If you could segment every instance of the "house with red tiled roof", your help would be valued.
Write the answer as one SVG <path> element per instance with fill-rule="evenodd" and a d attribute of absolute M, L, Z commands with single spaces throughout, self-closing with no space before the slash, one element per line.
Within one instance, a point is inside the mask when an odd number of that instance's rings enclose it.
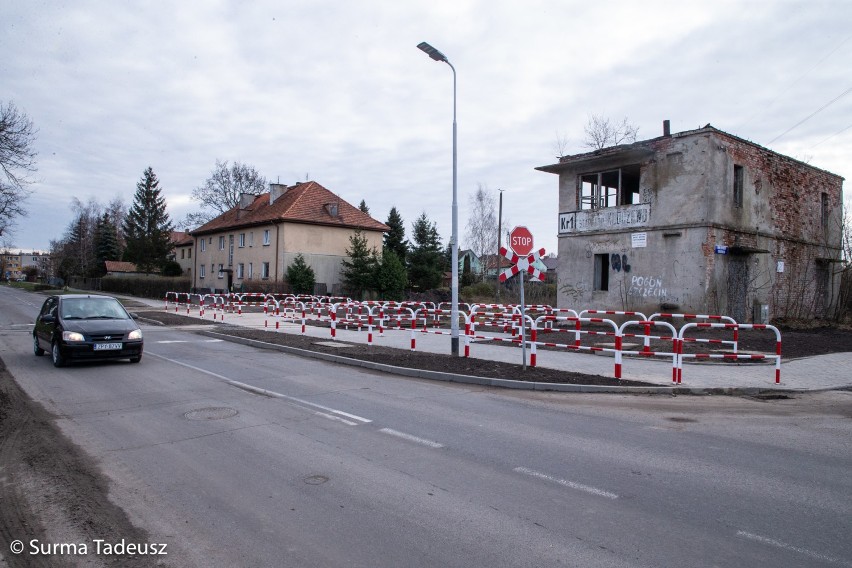
<path fill-rule="evenodd" d="M 340 286 L 341 263 L 347 256 L 346 251 L 350 246 L 350 236 L 360 230 L 370 248 L 381 250 L 383 234 L 390 229 L 316 182 L 308 181 L 289 186 L 275 183 L 270 184 L 270 192 L 259 195 L 242 194 L 238 205 L 189 233 L 193 239 L 194 288 L 224 290 L 230 287 L 246 290 L 279 290 L 286 283 L 285 273 L 298 254 L 302 254 L 307 264 L 314 270 L 318 293 L 337 293 Z"/>
<path fill-rule="evenodd" d="M 194 239 L 187 232 L 177 231 L 172 231 L 170 235 L 170 240 L 173 245 L 172 259 L 178 263 L 181 267 L 183 275 L 191 279 L 193 271 L 193 255 Z"/>

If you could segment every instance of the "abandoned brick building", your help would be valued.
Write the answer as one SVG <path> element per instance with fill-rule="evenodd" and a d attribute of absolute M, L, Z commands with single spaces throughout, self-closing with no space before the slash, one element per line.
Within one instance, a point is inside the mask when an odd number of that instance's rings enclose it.
<path fill-rule="evenodd" d="M 842 178 L 709 126 L 672 135 L 666 120 L 662 137 L 561 158 L 558 163 L 535 169 L 559 175 L 558 305 L 566 308 L 640 311 L 646 314 L 669 312 L 727 315 L 742 323 L 788 318 L 807 319 L 830 317 L 834 312 L 839 293 L 842 228 Z"/>

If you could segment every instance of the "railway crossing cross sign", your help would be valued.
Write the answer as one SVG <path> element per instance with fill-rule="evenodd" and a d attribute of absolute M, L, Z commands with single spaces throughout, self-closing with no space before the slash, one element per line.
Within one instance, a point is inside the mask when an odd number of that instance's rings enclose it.
<path fill-rule="evenodd" d="M 543 248 L 536 252 L 532 252 L 534 241 L 531 233 L 525 226 L 517 226 L 510 233 L 510 245 L 513 252 L 511 252 L 504 247 L 500 247 L 500 254 L 509 260 L 513 266 L 502 271 L 499 276 L 499 281 L 504 282 L 517 274 L 521 273 L 520 285 L 521 329 L 522 365 L 526 370 L 526 310 L 524 294 L 524 273 L 530 274 L 532 278 L 542 281 L 546 278 L 542 275 L 546 268 L 542 271 L 533 265 L 546 253 Z"/>

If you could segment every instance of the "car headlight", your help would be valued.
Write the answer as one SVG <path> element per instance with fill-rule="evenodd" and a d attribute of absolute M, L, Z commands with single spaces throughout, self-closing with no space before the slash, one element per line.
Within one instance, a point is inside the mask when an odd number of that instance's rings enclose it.
<path fill-rule="evenodd" d="M 139 329 L 138 329 L 131 331 L 128 335 L 128 339 L 131 340 L 137 340 L 142 339 L 142 331 Z"/>
<path fill-rule="evenodd" d="M 63 340 L 67 342 L 81 342 L 85 341 L 84 336 L 80 333 L 68 331 L 63 331 L 62 336 Z"/>

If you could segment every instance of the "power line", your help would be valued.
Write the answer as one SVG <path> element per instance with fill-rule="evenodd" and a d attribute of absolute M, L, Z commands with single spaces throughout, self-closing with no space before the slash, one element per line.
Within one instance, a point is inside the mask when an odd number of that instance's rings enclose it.
<path fill-rule="evenodd" d="M 790 89 L 818 67 L 827 59 L 837 51 L 850 39 L 852 39 L 852 35 L 846 37 L 827 53 L 783 89 L 779 89 L 776 95 L 768 104 L 762 105 L 763 110 L 762 115 L 766 115 L 769 111 L 782 96 L 788 93 Z M 744 123 L 740 127 L 744 127 L 750 124 L 757 118 L 758 114 L 754 114 Z"/>
<path fill-rule="evenodd" d="M 809 148 L 810 149 L 815 148 L 815 147 L 820 145 L 830 139 L 842 133 L 851 128 L 852 128 L 852 125 L 850 125 L 833 134 L 814 145 Z"/>
<path fill-rule="evenodd" d="M 797 123 L 768 142 L 767 144 L 771 144 L 808 120 L 835 102 L 844 96 L 852 92 L 852 86 L 845 91 Z"/>

